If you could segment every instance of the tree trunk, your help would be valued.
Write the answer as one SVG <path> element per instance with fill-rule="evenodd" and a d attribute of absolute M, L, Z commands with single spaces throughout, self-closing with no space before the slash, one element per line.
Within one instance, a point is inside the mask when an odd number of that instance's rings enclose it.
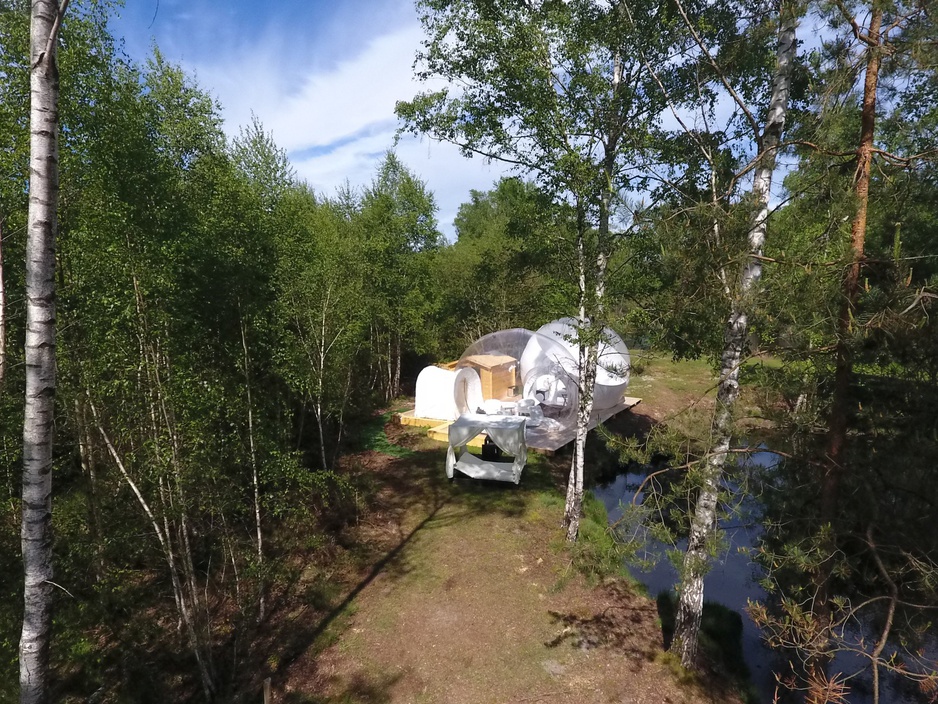
<path fill-rule="evenodd" d="M 861 265 L 864 253 L 872 159 L 874 143 L 878 79 L 882 56 L 882 41 L 881 32 L 883 13 L 881 6 L 874 3 L 867 35 L 869 44 L 861 115 L 861 126 L 854 185 L 857 208 L 851 227 L 851 250 L 852 260 L 846 272 L 842 286 L 843 300 L 838 318 L 835 377 L 828 427 L 826 455 L 821 478 L 820 522 L 822 526 L 833 524 L 836 516 L 840 483 L 844 469 L 852 372 L 852 354 L 849 338 L 858 297 Z M 824 553 L 828 557 L 817 572 L 817 596 L 813 603 L 813 614 L 825 632 L 831 618 L 830 581 L 837 538 L 830 531 Z M 817 675 L 825 667 L 827 658 L 819 658 L 810 665 Z M 818 651 L 826 650 L 826 644 L 818 644 Z"/>
<path fill-rule="evenodd" d="M 208 701 L 212 701 L 214 694 L 214 684 L 210 664 L 203 650 L 196 622 L 197 592 L 190 587 L 188 594 L 177 563 L 178 560 L 172 548 L 172 531 L 165 511 L 162 526 L 136 483 L 131 476 L 106 431 L 95 407 L 89 396 L 88 401 L 95 423 L 106 448 L 148 519 L 164 554 L 170 573 L 174 596 L 180 620 L 185 627 L 190 646 L 198 664 L 204 692 Z M 167 492 L 161 478 L 160 483 L 160 493 L 165 504 Z"/>
<path fill-rule="evenodd" d="M 585 242 L 587 227 L 582 208 L 578 208 L 576 245 L 578 273 L 579 319 L 580 328 L 577 332 L 579 384 L 577 399 L 577 422 L 574 452 L 568 479 L 564 513 L 562 525 L 566 530 L 566 537 L 569 542 L 575 542 L 578 536 L 579 522 L 582 511 L 583 477 L 586 439 L 588 431 L 589 414 L 591 414 L 591 394 L 587 393 L 584 377 L 584 364 L 588 358 L 585 336 L 585 327 L 587 323 L 587 282 Z"/>
<path fill-rule="evenodd" d="M 24 566 L 24 612 L 20 644 L 20 699 L 23 704 L 45 703 L 49 698 L 49 650 L 51 627 L 52 554 L 51 509 L 55 379 L 55 239 L 57 226 L 58 174 L 58 98 L 59 84 L 55 50 L 60 17 L 58 6 L 49 0 L 32 0 L 30 35 L 30 178 L 26 259 L 26 298 L 27 320 L 25 351 L 26 382 L 24 420 L 22 532 L 21 537 Z"/>
<path fill-rule="evenodd" d="M 325 361 L 327 350 L 325 337 L 326 331 L 328 294 L 327 290 L 327 298 L 322 308 L 320 334 L 319 338 L 318 383 L 315 411 L 320 443 L 320 455 L 323 471 L 329 470 L 326 448 L 326 437 L 324 431 L 322 402 L 324 391 L 324 380 L 326 373 Z"/>
<path fill-rule="evenodd" d="M 259 610 L 258 621 L 262 621 L 265 616 L 265 594 L 263 570 L 264 555 L 263 550 L 263 539 L 258 468 L 254 436 L 253 410 L 250 374 L 250 359 L 243 319 L 240 328 L 243 351 L 243 359 L 245 379 L 250 460 L 251 464 L 256 538 L 256 551 L 259 569 L 261 573 L 260 590 L 258 605 Z"/>
<path fill-rule="evenodd" d="M 563 524 L 566 528 L 566 538 L 570 543 L 577 540 L 583 500 L 585 465 L 585 449 L 593 403 L 593 391 L 595 383 L 597 358 L 597 344 L 581 343 L 579 347 L 579 387 L 575 447 L 567 489 Z M 589 325 L 588 321 L 584 320 L 583 310 L 581 307 L 580 326 Z M 581 327 L 581 334 L 585 334 L 587 329 Z"/>
<path fill-rule="evenodd" d="M 319 437 L 320 451 L 320 458 L 323 471 L 328 470 L 328 462 L 326 452 L 326 441 L 323 422 L 323 413 L 321 401 L 321 397 L 317 397 L 315 404 L 314 412 L 316 420 Z"/>
<path fill-rule="evenodd" d="M 0 217 L 0 391 L 1 393 L 4 385 L 6 367 L 6 298 L 3 265 L 3 233 L 4 218 Z"/>
<path fill-rule="evenodd" d="M 337 464 L 343 441 L 345 426 L 344 421 L 345 413 L 350 395 L 350 391 L 353 379 L 354 364 L 350 361 L 348 369 L 345 388 L 337 419 L 337 431 L 336 444 L 333 452 L 332 463 L 332 467 Z"/>
<path fill-rule="evenodd" d="M 851 264 L 847 269 L 842 288 L 843 300 L 838 321 L 837 357 L 834 389 L 827 446 L 828 461 L 822 485 L 822 520 L 832 518 L 835 508 L 846 437 L 849 388 L 852 374 L 852 358 L 849 342 L 854 312 L 858 298 L 860 270 L 864 252 L 876 110 L 877 89 L 881 54 L 879 49 L 882 9 L 874 8 L 868 35 L 878 46 L 870 48 L 864 85 L 860 141 L 857 151 L 857 163 L 854 188 L 857 201 L 857 210 L 851 226 Z"/>
<path fill-rule="evenodd" d="M 610 235 L 610 218 L 612 205 L 616 146 L 621 132 L 618 124 L 612 124 L 609 140 L 604 146 L 603 174 L 606 186 L 600 195 L 598 231 L 595 238 L 595 249 L 587 247 L 588 227 L 582 205 L 577 205 L 577 256 L 579 299 L 578 360 L 579 383 L 575 448 L 568 481 L 563 522 L 568 542 L 575 542 L 578 537 L 579 523 L 582 512 L 585 472 L 585 449 L 593 407 L 599 343 L 603 328 L 603 305 L 607 259 L 606 249 Z M 613 60 L 612 93 L 616 95 L 622 84 L 622 58 L 617 54 Z"/>
<path fill-rule="evenodd" d="M 390 402 L 393 397 L 393 362 L 392 339 L 392 333 L 389 333 L 387 343 L 387 385 L 385 391 L 386 402 Z"/>
<path fill-rule="evenodd" d="M 611 194 L 607 190 L 602 196 L 599 225 L 595 250 L 591 252 L 587 246 L 588 229 L 581 209 L 578 218 L 577 248 L 580 304 L 577 336 L 579 381 L 575 448 L 567 488 L 563 525 L 566 529 L 566 538 L 570 543 L 577 540 L 583 500 L 585 469 L 585 449 L 592 411 L 598 356 L 598 347 L 602 329 L 602 307 L 606 261 L 603 245 L 609 234 L 609 217 Z M 596 256 L 595 262 L 591 262 L 593 252 Z"/>
<path fill-rule="evenodd" d="M 398 397 L 400 393 L 401 365 L 401 340 L 400 331 L 395 331 L 394 336 L 395 349 L 394 352 L 394 371 L 391 394 L 391 399 Z"/>
<path fill-rule="evenodd" d="M 307 407 L 307 398 L 305 392 L 304 392 L 301 403 L 297 434 L 296 439 L 296 451 L 299 452 L 302 447 L 303 436 Z"/>
<path fill-rule="evenodd" d="M 90 536 L 93 546 L 95 580 L 99 583 L 104 577 L 104 531 L 98 497 L 97 469 L 95 461 L 85 406 L 77 398 L 74 403 L 75 415 L 75 422 L 79 445 L 79 457 L 83 473 L 88 479 L 88 500 Z"/>
<path fill-rule="evenodd" d="M 711 447 L 704 465 L 704 475 L 691 521 L 687 549 L 684 557 L 674 635 L 670 650 L 679 655 L 683 666 L 690 668 L 695 665 L 704 598 L 703 578 L 709 566 L 708 544 L 717 526 L 718 497 L 724 466 L 732 435 L 733 408 L 739 393 L 739 370 L 748 334 L 748 312 L 753 305 L 762 271 L 761 257 L 765 240 L 771 184 L 776 161 L 776 152 L 785 124 L 791 80 L 791 68 L 796 52 L 796 33 L 797 17 L 793 5 L 787 4 L 782 8 L 777 54 L 777 65 L 766 124 L 760 143 L 760 160 L 754 176 L 753 191 L 755 205 L 748 235 L 749 255 L 744 266 L 736 298 L 726 327 L 717 402 L 711 429 Z"/>
<path fill-rule="evenodd" d="M 165 392 L 161 370 L 165 369 L 168 379 L 171 368 L 169 360 L 159 347 L 159 338 L 151 335 L 146 314 L 147 307 L 138 279 L 133 277 L 141 360 L 147 382 L 141 390 L 149 407 L 153 447 L 157 466 L 168 464 L 173 474 L 159 477 L 157 482 L 160 500 L 164 508 L 161 525 L 131 477 L 105 432 L 97 412 L 88 394 L 89 407 L 110 455 L 133 490 L 156 531 L 169 569 L 180 625 L 185 627 L 189 645 L 196 659 L 206 701 L 213 701 L 215 694 L 215 676 L 210 637 L 211 618 L 204 593 L 199 590 L 198 577 L 193 563 L 188 514 L 189 504 L 183 486 L 183 460 L 180 440 L 174 421 L 175 415 Z M 161 441 L 164 433 L 167 441 Z"/>

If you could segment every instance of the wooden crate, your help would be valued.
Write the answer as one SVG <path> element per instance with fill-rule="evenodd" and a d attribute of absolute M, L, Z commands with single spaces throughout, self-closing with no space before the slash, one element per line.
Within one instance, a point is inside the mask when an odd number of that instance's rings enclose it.
<path fill-rule="evenodd" d="M 518 360 L 508 355 L 472 355 L 463 359 L 479 372 L 482 385 L 483 399 L 507 399 L 514 395 L 514 388 L 517 384 L 517 372 Z"/>

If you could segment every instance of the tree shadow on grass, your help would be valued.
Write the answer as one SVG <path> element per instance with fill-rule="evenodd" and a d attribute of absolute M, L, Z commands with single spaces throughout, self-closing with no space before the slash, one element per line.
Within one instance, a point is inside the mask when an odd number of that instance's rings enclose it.
<path fill-rule="evenodd" d="M 616 582 L 603 588 L 602 602 L 611 604 L 597 612 L 587 613 L 577 612 L 571 613 L 549 612 L 554 623 L 563 626 L 563 630 L 544 645 L 554 648 L 567 644 L 580 649 L 608 648 L 623 654 L 632 660 L 636 669 L 641 669 L 644 663 L 653 660 L 660 651 L 660 631 L 657 627 L 656 608 L 624 582 Z"/>
<path fill-rule="evenodd" d="M 393 577 L 400 578 L 401 574 L 395 574 L 394 565 L 399 565 L 402 554 L 414 537 L 430 523 L 447 502 L 447 497 L 441 496 L 430 512 L 395 545 L 373 564 L 366 574 L 348 591 L 339 603 L 335 605 L 320 619 L 313 625 L 297 624 L 293 632 L 286 635 L 289 645 L 281 654 L 278 670 L 281 675 L 276 679 L 282 679 L 292 665 L 311 648 L 322 650 L 336 640 L 339 634 L 331 632 L 336 625 L 339 631 L 344 630 L 343 618 L 351 615 L 350 610 L 353 601 L 382 573 L 388 573 Z"/>
<path fill-rule="evenodd" d="M 330 681 L 323 671 L 321 654 L 343 635 L 355 611 L 355 600 L 378 578 L 391 585 L 426 567 L 413 547 L 418 538 L 486 514 L 510 518 L 524 516 L 535 496 L 547 494 L 562 502 L 562 490 L 569 470 L 569 456 L 547 457 L 531 454 L 519 485 L 461 477 L 452 483 L 445 477 L 445 447 L 429 445 L 421 431 L 396 425 L 384 417 L 383 440 L 348 458 L 348 465 L 342 470 L 361 477 L 369 497 L 366 511 L 332 538 L 357 577 L 338 583 L 333 575 L 342 573 L 340 568 L 328 568 L 314 557 L 305 570 L 295 569 L 290 582 L 271 601 L 271 617 L 259 628 L 261 637 L 251 641 L 253 666 L 244 668 L 253 673 L 254 688 L 265 676 L 272 676 L 275 687 L 285 693 L 287 684 L 327 682 L 330 689 L 346 692 L 339 698 L 304 700 L 316 702 L 383 702 L 380 686 L 371 693 L 368 687 L 378 681 L 363 675 L 347 689 Z M 385 441 L 402 447 L 406 452 L 384 452 Z"/>
<path fill-rule="evenodd" d="M 282 618 L 270 638 L 268 651 L 276 652 L 260 670 L 274 670 L 274 685 L 280 688 L 289 680 L 294 681 L 300 673 L 291 671 L 301 669 L 304 681 L 320 679 L 316 664 L 319 654 L 340 637 L 353 613 L 355 599 L 378 578 L 393 583 L 405 578 L 421 566 L 410 559 L 412 544 L 422 534 L 460 524 L 476 516 L 490 514 L 518 516 L 524 512 L 528 493 L 539 490 L 552 480 L 549 467 L 537 462 L 528 482 L 523 479 L 521 487 L 501 482 L 479 482 L 469 479 L 450 482 L 445 477 L 443 451 L 434 449 L 415 452 L 405 457 L 385 458 L 362 470 L 372 472 L 375 485 L 371 509 L 373 518 L 383 524 L 381 545 L 362 545 L 364 562 L 369 565 L 357 581 L 338 594 L 330 588 L 319 594 L 316 587 L 307 586 L 302 602 L 316 611 L 303 618 Z M 277 608 L 282 611 L 295 605 L 297 594 L 303 589 L 298 575 Z M 321 701 L 377 702 L 384 701 L 353 692 L 345 699 Z M 353 535 L 344 544 L 347 549 L 354 549 L 357 538 Z M 314 621 L 316 613 L 322 615 Z"/>
<path fill-rule="evenodd" d="M 340 687 L 341 693 L 326 697 L 293 691 L 284 694 L 281 700 L 284 704 L 387 704 L 392 701 L 392 688 L 403 678 L 403 673 L 372 675 L 368 675 L 360 672 L 354 674 L 349 680 Z"/>

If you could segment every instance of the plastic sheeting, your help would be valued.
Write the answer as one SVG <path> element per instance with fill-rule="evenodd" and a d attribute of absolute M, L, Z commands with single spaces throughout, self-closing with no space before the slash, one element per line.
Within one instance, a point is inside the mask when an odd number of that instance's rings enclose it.
<path fill-rule="evenodd" d="M 522 470 L 526 463 L 527 449 L 525 442 L 525 418 L 516 416 L 499 416 L 466 413 L 462 415 L 449 426 L 448 434 L 449 442 L 446 460 L 446 476 L 452 478 L 456 469 L 463 471 L 473 477 L 513 481 L 519 483 Z M 482 461 L 464 450 L 468 441 L 484 431 L 504 453 L 514 457 L 512 462 Z"/>
<path fill-rule="evenodd" d="M 576 360 L 564 345 L 548 337 L 523 328 L 496 331 L 481 338 L 468 347 L 457 364 L 457 371 L 470 370 L 479 377 L 479 389 L 482 395 L 482 403 L 462 391 L 458 380 L 456 387 L 456 406 L 460 413 L 474 413 L 481 409 L 487 411 L 503 408 L 522 399 L 534 400 L 542 412 L 536 416 L 546 416 L 548 423 L 558 423 L 563 426 L 574 424 L 577 405 Z M 500 361 L 501 365 L 493 369 L 481 368 Z"/>
<path fill-rule="evenodd" d="M 598 409 L 610 408 L 619 403 L 628 385 L 630 374 L 630 356 L 627 347 L 619 335 L 607 327 L 603 331 L 598 350 L 596 383 L 593 400 L 594 407 Z M 538 334 L 548 338 L 564 348 L 576 361 L 572 372 L 578 376 L 578 358 L 577 331 L 578 321 L 569 317 L 553 321 L 538 329 Z"/>
<path fill-rule="evenodd" d="M 511 406 L 521 400 L 534 401 L 543 416 L 545 427 L 571 428 L 575 426 L 579 391 L 579 352 L 577 344 L 577 320 L 567 317 L 548 323 L 535 332 L 522 328 L 497 331 L 481 338 L 468 347 L 456 366 L 458 376 L 455 388 L 455 403 L 459 414 L 483 411 L 490 414 L 513 413 Z M 609 328 L 604 328 L 598 351 L 596 384 L 593 394 L 593 406 L 598 410 L 612 408 L 620 403 L 629 382 L 630 362 L 629 352 L 621 337 Z"/>
<path fill-rule="evenodd" d="M 520 425 L 555 448 L 569 441 L 562 439 L 575 431 L 579 398 L 579 351 L 577 345 L 577 320 L 563 317 L 543 326 L 536 332 L 522 328 L 497 331 L 481 338 L 470 345 L 455 366 L 455 372 L 434 368 L 425 369 L 418 378 L 415 415 L 426 418 L 457 419 L 450 427 L 450 449 L 447 455 L 447 475 L 452 476 L 453 468 L 461 462 L 465 472 L 471 476 L 518 480 L 525 460 L 514 453 L 513 441 L 498 438 L 502 418 L 512 429 Z M 629 380 L 630 360 L 627 347 L 614 331 L 604 328 L 598 351 L 597 377 L 593 397 L 594 416 L 599 417 L 620 405 Z M 484 427 L 505 452 L 516 456 L 513 463 L 487 462 L 465 452 L 465 441 L 479 433 L 478 423 L 485 423 Z M 453 406 L 443 402 L 448 393 Z M 460 436 L 473 430 L 466 438 Z"/>

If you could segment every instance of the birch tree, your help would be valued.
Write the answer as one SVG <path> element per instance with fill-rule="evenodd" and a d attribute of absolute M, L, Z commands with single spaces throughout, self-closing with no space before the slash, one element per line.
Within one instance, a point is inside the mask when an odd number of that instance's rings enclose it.
<path fill-rule="evenodd" d="M 709 546 L 717 524 L 717 511 L 723 471 L 733 432 L 733 408 L 739 394 L 739 375 L 749 331 L 749 316 L 758 293 L 762 270 L 762 254 L 766 236 L 772 180 L 779 146 L 787 114 L 793 64 L 796 52 L 797 5 L 785 2 L 780 13 L 777 53 L 777 64 L 765 126 L 761 133 L 755 128 L 758 157 L 752 188 L 753 208 L 748 235 L 748 251 L 725 329 L 716 406 L 711 427 L 711 446 L 703 462 L 701 484 L 690 522 L 690 531 L 682 569 L 674 637 L 671 647 L 685 667 L 694 667 L 704 602 L 703 579 L 709 565 Z M 706 59 L 712 61 L 708 47 L 700 45 Z M 726 87 L 736 95 L 731 86 Z"/>
<path fill-rule="evenodd" d="M 2 392 L 6 375 L 6 357 L 7 337 L 6 330 L 7 308 L 6 297 L 5 280 L 3 266 L 3 243 L 5 218 L 0 213 L 0 392 Z"/>
<path fill-rule="evenodd" d="M 24 612 L 20 646 L 20 698 L 23 704 L 40 704 L 49 700 L 49 659 L 53 578 L 51 520 L 51 507 L 55 385 L 55 240 L 57 224 L 58 178 L 58 70 L 56 62 L 57 34 L 69 0 L 64 0 L 61 6 L 49 0 L 32 0 L 30 34 L 30 176 L 26 259 L 27 263 L 26 298 L 27 322 L 25 352 L 26 380 L 23 449 L 22 549 L 24 565 Z"/>
<path fill-rule="evenodd" d="M 674 80 L 685 38 L 668 3 L 655 1 L 601 5 L 584 0 L 532 3 L 426 0 L 417 4 L 427 38 L 417 60 L 419 80 L 443 79 L 456 88 L 425 92 L 396 107 L 407 131 L 458 144 L 465 154 L 504 161 L 537 181 L 538 185 L 571 213 L 575 262 L 569 275 L 576 287 L 580 376 L 574 456 L 569 477 L 564 523 L 569 541 L 577 538 L 583 496 L 585 445 L 590 420 L 599 340 L 605 316 L 606 267 L 619 229 L 628 224 L 628 215 L 616 220 L 614 210 L 622 205 L 624 193 L 641 190 L 648 174 L 642 163 L 650 157 L 649 143 L 656 132 L 664 102 L 646 63 L 661 67 L 665 82 Z"/>
<path fill-rule="evenodd" d="M 352 382 L 368 373 L 369 332 L 374 335 L 376 310 L 383 302 L 370 300 L 368 278 L 370 270 L 360 225 L 354 221 L 358 213 L 358 203 L 346 210 L 336 202 L 320 201 L 304 183 L 287 190 L 278 214 L 276 283 L 278 294 L 276 316 L 281 326 L 278 371 L 294 395 L 298 406 L 297 449 L 310 449 L 310 465 L 317 465 L 324 472 L 331 472 L 339 455 L 345 430 L 346 412 L 368 406 L 367 397 L 379 388 Z M 386 348 L 383 344 L 373 355 L 386 360 Z M 309 442 L 307 426 L 314 430 L 314 440 Z"/>

